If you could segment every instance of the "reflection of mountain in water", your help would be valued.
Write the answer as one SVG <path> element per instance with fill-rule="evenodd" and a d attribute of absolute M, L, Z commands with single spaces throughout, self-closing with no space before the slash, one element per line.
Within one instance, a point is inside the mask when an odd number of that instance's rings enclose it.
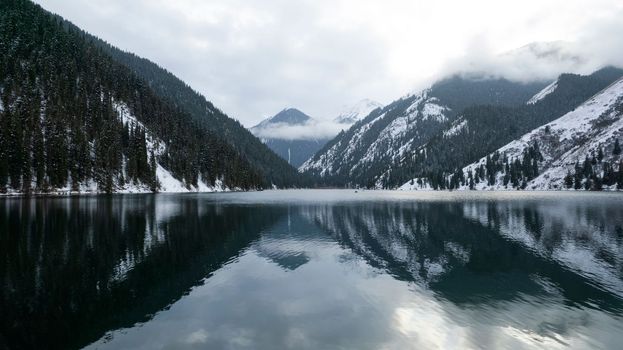
<path fill-rule="evenodd" d="M 0 201 L 0 253 L 2 267 L 0 271 L 0 309 L 2 313 L 0 348 L 45 348 L 52 345 L 62 348 L 76 348 L 84 346 L 101 337 L 105 332 L 147 321 L 157 312 L 172 304 L 213 272 L 234 258 L 254 240 L 258 239 L 260 230 L 273 224 L 286 212 L 265 207 L 224 206 L 204 203 L 195 197 L 145 196 L 120 196 L 109 198 L 78 198 Z"/>
<path fill-rule="evenodd" d="M 311 261 L 307 251 L 306 243 L 309 242 L 316 245 L 317 240 L 325 237 L 323 232 L 321 232 L 317 226 L 307 220 L 298 213 L 298 208 L 287 207 L 287 215 L 282 216 L 280 220 L 272 226 L 266 229 L 262 233 L 262 237 L 253 245 L 253 249 L 257 251 L 258 255 L 266 258 L 275 263 L 285 270 L 292 271 Z"/>
<path fill-rule="evenodd" d="M 510 201 L 502 203 L 475 202 L 363 203 L 347 206 L 311 206 L 302 208 L 301 213 L 310 220 L 324 227 L 340 242 L 364 258 L 372 265 L 386 270 L 397 278 L 427 286 L 440 296 L 458 303 L 472 303 L 511 300 L 526 295 L 535 296 L 550 293 L 552 284 L 558 287 L 571 304 L 583 304 L 596 303 L 605 308 L 623 309 L 623 294 L 619 288 L 622 282 L 623 241 L 620 233 L 622 218 L 615 206 L 574 202 L 566 205 L 520 201 Z M 581 264 L 582 259 L 587 259 L 587 264 Z"/>
<path fill-rule="evenodd" d="M 538 208 L 534 205 L 519 206 L 511 201 L 487 205 L 465 204 L 463 215 L 488 227 L 494 227 L 507 239 L 518 243 L 542 258 L 555 261 L 585 278 L 597 287 L 606 290 L 623 298 L 623 219 L 620 205 L 595 205 L 595 203 L 579 205 L 575 202 L 547 202 L 539 204 Z"/>
<path fill-rule="evenodd" d="M 622 277 L 623 219 L 618 198 L 602 196 L 597 202 L 587 195 L 562 203 L 545 200 L 465 200 L 412 202 L 407 200 L 310 202 L 293 205 L 284 200 L 258 204 L 252 201 L 224 203 L 200 196 L 131 196 L 59 199 L 7 200 L 0 203 L 0 348 L 78 348 L 115 333 L 122 327 L 168 329 L 167 321 L 153 315 L 174 306 L 163 315 L 186 317 L 190 309 L 200 322 L 204 311 L 211 316 L 199 324 L 214 332 L 230 329 L 211 341 L 227 343 L 243 327 L 257 331 L 254 340 L 263 339 L 265 345 L 282 338 L 294 321 L 307 327 L 302 334 L 328 334 L 349 344 L 352 339 L 371 341 L 398 337 L 390 322 L 400 321 L 399 334 L 422 336 L 427 330 L 460 332 L 454 338 L 494 348 L 498 338 L 525 336 L 540 343 L 546 337 L 550 344 L 591 331 L 587 339 L 613 333 L 623 309 Z M 225 297 L 194 304 L 193 299 L 202 289 Z M 335 322 L 321 322 L 329 315 L 338 316 L 344 338 L 332 332 Z M 175 335 L 185 327 L 171 324 Z M 615 337 L 602 340 L 607 346 L 616 342 Z"/>

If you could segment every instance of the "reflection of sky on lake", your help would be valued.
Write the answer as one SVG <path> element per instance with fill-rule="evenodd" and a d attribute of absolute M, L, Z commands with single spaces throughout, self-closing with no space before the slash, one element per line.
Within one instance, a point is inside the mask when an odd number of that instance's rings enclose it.
<path fill-rule="evenodd" d="M 623 196 L 615 194 L 571 193 L 406 193 L 375 191 L 318 191 L 274 191 L 204 195 L 150 195 L 66 198 L 9 199 L 0 202 L 0 348 L 61 348 L 146 349 L 209 348 L 288 349 L 531 348 L 618 348 L 623 338 Z"/>
<path fill-rule="evenodd" d="M 621 282 L 621 255 L 611 257 L 623 247 L 617 232 L 622 217 L 608 208 L 586 210 L 586 204 L 575 202 L 559 205 L 551 201 L 522 203 L 510 202 L 499 203 L 481 202 L 432 204 L 422 203 L 307 204 L 278 208 L 283 215 L 238 255 L 168 308 L 159 312 L 150 320 L 135 327 L 112 331 L 90 347 L 99 348 L 175 349 L 179 348 L 266 349 L 286 348 L 299 349 L 355 348 L 359 349 L 456 348 L 616 348 L 622 339 L 623 321 L 617 314 L 622 306 L 618 286 Z"/>

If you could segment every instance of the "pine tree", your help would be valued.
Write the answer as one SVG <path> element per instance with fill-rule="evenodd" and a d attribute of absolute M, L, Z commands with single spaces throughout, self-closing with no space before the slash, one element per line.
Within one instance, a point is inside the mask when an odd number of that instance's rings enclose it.
<path fill-rule="evenodd" d="M 32 166 L 34 170 L 34 176 L 37 190 L 42 191 L 46 190 L 44 181 L 45 179 L 45 144 L 40 121 L 38 120 L 34 123 L 33 134 L 33 145 Z"/>
<path fill-rule="evenodd" d="M 619 138 L 615 139 L 615 142 L 613 150 L 613 155 L 620 155 L 621 153 L 621 147 L 619 143 Z"/>
<path fill-rule="evenodd" d="M 565 186 L 567 189 L 571 189 L 573 186 L 574 178 L 571 173 L 572 172 L 568 171 L 567 174 L 564 179 Z"/>
<path fill-rule="evenodd" d="M 150 183 L 149 181 L 151 191 L 153 192 L 157 192 L 159 190 L 160 186 L 157 176 L 157 164 L 155 156 L 153 151 L 152 149 L 150 156 L 150 166 L 149 164 L 150 172 Z"/>
<path fill-rule="evenodd" d="M 581 173 L 577 172 L 576 173 L 574 179 L 574 189 L 577 190 L 581 189 L 583 185 L 582 183 L 583 177 L 582 179 Z"/>

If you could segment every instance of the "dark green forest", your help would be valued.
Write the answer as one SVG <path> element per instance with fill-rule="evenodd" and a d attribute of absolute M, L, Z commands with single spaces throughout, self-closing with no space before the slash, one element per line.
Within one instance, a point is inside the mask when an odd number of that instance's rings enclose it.
<path fill-rule="evenodd" d="M 272 183 L 262 170 L 253 166 L 247 155 L 223 139 L 230 135 L 219 135 L 217 130 L 208 128 L 209 121 L 201 121 L 181 106 L 187 101 L 164 98 L 146 80 L 124 65 L 115 61 L 102 44 L 91 36 L 26 0 L 3 0 L 0 4 L 0 191 L 44 192 L 52 188 L 77 188 L 91 179 L 96 182 L 100 191 L 112 192 L 131 181 L 156 190 L 159 186 L 154 175 L 157 162 L 187 186 L 196 186 L 199 179 L 210 185 L 220 178 L 226 186 L 246 189 L 266 187 Z M 120 104 L 127 106 L 131 114 L 164 144 L 164 150 L 156 154 L 147 150 L 145 129 L 123 122 L 117 110 Z M 235 123 L 222 114 L 223 123 Z"/>
<path fill-rule="evenodd" d="M 129 68 L 132 72 L 145 81 L 156 95 L 190 115 L 194 122 L 205 128 L 226 142 L 239 153 L 245 156 L 246 160 L 258 171 L 262 174 L 266 186 L 274 184 L 280 187 L 293 187 L 308 186 L 312 184 L 312 179 L 300 174 L 283 159 L 279 157 L 236 120 L 227 116 L 204 97 L 170 72 L 147 59 L 138 56 L 132 53 L 123 51 L 87 33 L 82 33 L 96 45 L 111 56 L 113 60 Z M 64 21 L 65 28 L 79 29 L 69 22 Z"/>

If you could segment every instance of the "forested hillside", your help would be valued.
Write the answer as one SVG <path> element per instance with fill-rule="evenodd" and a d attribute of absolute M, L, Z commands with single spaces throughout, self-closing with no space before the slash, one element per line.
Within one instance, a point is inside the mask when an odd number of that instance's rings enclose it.
<path fill-rule="evenodd" d="M 595 94 L 623 76 L 623 70 L 615 68 L 607 67 L 587 76 L 564 74 L 557 79 L 554 89 L 537 101 L 515 107 L 505 107 L 486 105 L 479 105 L 466 108 L 458 119 L 437 134 L 425 145 L 408 154 L 386 171 L 382 178 L 382 185 L 386 187 L 396 187 L 413 178 L 424 178 L 434 188 L 446 188 L 446 176 L 481 158 L 533 129 L 545 124 L 571 111 Z"/>
<path fill-rule="evenodd" d="M 198 188 L 201 183 L 214 186 L 218 182 L 229 188 L 258 188 L 269 184 L 241 152 L 188 112 L 180 107 L 184 100 L 174 104 L 171 99 L 162 98 L 145 79 L 111 57 L 110 52 L 93 42 L 93 37 L 68 25 L 64 21 L 26 0 L 0 1 L 0 192 L 41 192 L 61 188 L 79 189 L 95 185 L 100 192 L 113 192 L 121 190 L 131 183 L 140 185 L 155 191 L 159 189 L 158 171 L 171 175 L 188 188 Z"/>
<path fill-rule="evenodd" d="M 572 111 L 553 121 L 534 129 L 482 158 L 450 175 L 444 174 L 443 179 L 417 178 L 403 185 L 403 189 L 431 188 L 436 189 L 537 189 L 542 190 L 563 189 L 588 190 L 623 189 L 623 160 L 620 140 L 623 139 L 623 77 Z"/>
<path fill-rule="evenodd" d="M 395 188 L 414 178 L 422 179 L 433 188 L 443 188 L 447 185 L 447 176 L 529 131 L 564 115 L 613 82 L 623 75 L 623 70 L 608 66 L 588 76 L 563 74 L 554 83 L 540 82 L 527 84 L 475 76 L 455 76 L 440 81 L 420 93 L 406 96 L 380 109 L 373 111 L 369 116 L 338 136 L 301 167 L 300 171 L 318 176 L 328 183 L 337 186 L 360 186 L 370 188 Z"/>
<path fill-rule="evenodd" d="M 272 151 L 236 120 L 229 117 L 215 106 L 203 96 L 170 72 L 147 59 L 138 56 L 132 53 L 123 51 L 79 29 L 67 21 L 63 21 L 64 27 L 74 31 L 79 31 L 93 43 L 99 47 L 115 61 L 129 68 L 134 74 L 143 79 L 157 96 L 165 100 L 170 104 L 190 115 L 198 125 L 205 128 L 226 142 L 239 153 L 245 156 L 247 161 L 262 175 L 267 185 L 274 185 L 281 187 L 303 186 L 310 183 L 309 179 L 305 180 L 296 170 Z"/>
<path fill-rule="evenodd" d="M 404 169 L 401 160 L 408 159 L 419 148 L 427 143 L 452 123 L 466 107 L 476 104 L 485 104 L 495 106 L 511 106 L 524 103 L 547 84 L 540 82 L 526 84 L 513 82 L 505 79 L 454 76 L 443 80 L 420 92 L 402 97 L 386 106 L 375 110 L 348 130 L 340 134 L 309 160 L 300 167 L 299 171 L 321 177 L 327 183 L 337 186 L 361 186 L 371 188 L 382 188 L 396 186 L 403 184 L 394 176 L 412 169 Z"/>

